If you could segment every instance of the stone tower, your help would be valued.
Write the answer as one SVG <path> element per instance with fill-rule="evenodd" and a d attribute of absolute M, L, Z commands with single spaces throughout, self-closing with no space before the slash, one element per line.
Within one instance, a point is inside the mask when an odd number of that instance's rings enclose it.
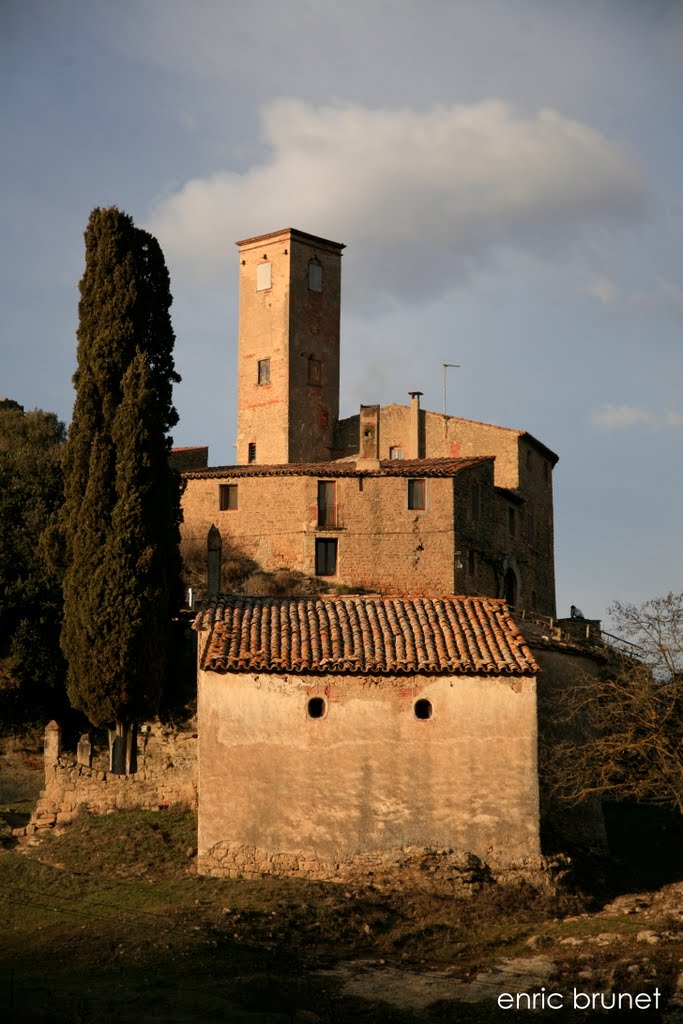
<path fill-rule="evenodd" d="M 274 464 L 325 461 L 331 459 L 339 407 L 340 324 L 341 244 L 290 228 L 238 241 L 240 269 L 238 348 L 238 397 L 237 464 Z"/>

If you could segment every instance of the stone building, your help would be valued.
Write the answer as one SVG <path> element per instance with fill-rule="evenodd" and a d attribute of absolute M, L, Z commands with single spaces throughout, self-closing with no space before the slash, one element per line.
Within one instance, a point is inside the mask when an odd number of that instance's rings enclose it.
<path fill-rule="evenodd" d="M 288 598 L 232 596 L 214 600 L 198 618 L 200 661 L 198 693 L 199 739 L 199 818 L 198 869 L 205 874 L 254 876 L 268 873 L 339 879 L 376 873 L 431 851 L 448 873 L 464 854 L 474 854 L 496 870 L 537 860 L 540 852 L 537 765 L 536 665 L 505 603 L 481 598 L 403 598 L 368 596 Z"/>
<path fill-rule="evenodd" d="M 344 588 L 404 594 L 454 593 L 505 598 L 512 606 L 555 616 L 552 473 L 558 457 L 529 433 L 430 412 L 420 407 L 420 392 L 412 392 L 410 405 L 364 406 L 355 417 L 339 420 L 341 244 L 289 228 L 239 242 L 240 293 L 239 308 L 237 466 L 208 467 L 199 448 L 175 456 L 185 471 L 183 542 L 186 550 L 204 548 L 212 526 L 219 533 L 224 556 L 244 557 L 265 571 L 287 568 Z"/>
<path fill-rule="evenodd" d="M 552 473 L 558 457 L 529 433 L 423 410 L 416 390 L 407 405 L 363 405 L 355 416 L 339 420 L 341 244 L 291 229 L 240 241 L 237 465 L 212 467 L 203 448 L 177 452 L 185 482 L 183 544 L 208 556 L 207 601 L 196 622 L 199 638 L 199 871 L 219 875 L 291 874 L 340 879 L 403 865 L 417 852 L 440 850 L 440 863 L 457 870 L 453 858 L 475 855 L 495 868 L 534 861 L 540 855 L 541 818 L 558 819 L 550 795 L 539 791 L 538 724 L 552 725 L 552 700 L 536 705 L 539 664 L 545 666 L 540 688 L 549 697 L 588 662 L 555 624 Z M 222 595 L 221 563 L 241 559 L 265 571 L 293 570 L 328 586 L 335 596 L 281 597 Z M 600 833 L 599 809 L 574 831 L 589 842 Z M 530 652 L 519 626 L 534 619 L 543 623 Z"/>

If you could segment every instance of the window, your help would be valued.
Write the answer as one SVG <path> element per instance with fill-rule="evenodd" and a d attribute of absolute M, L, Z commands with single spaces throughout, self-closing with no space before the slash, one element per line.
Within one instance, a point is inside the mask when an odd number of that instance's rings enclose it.
<path fill-rule="evenodd" d="M 336 574 L 337 568 L 337 539 L 321 538 L 317 538 L 315 552 L 315 573 L 319 576 L 332 576 Z"/>
<path fill-rule="evenodd" d="M 315 257 L 308 262 L 308 289 L 315 292 L 321 293 L 323 289 L 323 270 L 322 265 L 318 259 Z"/>
<path fill-rule="evenodd" d="M 219 487 L 219 510 L 237 510 L 238 506 L 238 484 L 221 484 Z"/>
<path fill-rule="evenodd" d="M 272 264 L 267 262 L 258 264 L 257 268 L 256 287 L 257 291 L 261 291 L 270 289 L 272 285 Z"/>
<path fill-rule="evenodd" d="M 308 360 L 308 383 L 316 386 L 320 386 L 322 382 L 322 362 L 311 355 Z"/>
<path fill-rule="evenodd" d="M 509 506 L 508 511 L 508 527 L 510 536 L 513 537 L 516 535 L 516 516 L 515 509 Z"/>
<path fill-rule="evenodd" d="M 402 447 L 396 446 L 392 446 L 389 450 L 390 459 L 395 460 L 399 460 L 403 459 L 403 451 Z"/>
<path fill-rule="evenodd" d="M 471 518 L 476 521 L 478 521 L 480 517 L 480 491 L 479 484 L 473 484 L 471 490 Z"/>
<path fill-rule="evenodd" d="M 263 385 L 270 384 L 270 358 L 266 358 L 258 360 L 258 373 L 257 375 L 258 385 Z"/>
<path fill-rule="evenodd" d="M 337 525 L 336 506 L 336 485 L 334 481 L 318 481 L 318 497 L 317 501 L 318 513 L 318 527 L 325 528 L 335 527 Z"/>
<path fill-rule="evenodd" d="M 431 702 L 427 699 L 422 698 L 417 700 L 414 705 L 414 712 L 416 717 L 421 720 L 429 720 L 432 716 L 433 710 Z"/>
<path fill-rule="evenodd" d="M 320 718 L 324 717 L 326 710 L 326 703 L 323 697 L 314 697 L 309 699 L 307 706 L 307 712 L 309 717 L 314 718 Z"/>
<path fill-rule="evenodd" d="M 408 510 L 424 510 L 426 506 L 425 503 L 425 479 L 408 479 Z"/>
<path fill-rule="evenodd" d="M 504 598 L 508 606 L 515 607 L 517 603 L 518 585 L 516 573 L 510 566 L 506 571 L 504 579 Z"/>
<path fill-rule="evenodd" d="M 256 443 L 251 441 L 248 445 L 248 463 L 256 463 Z"/>

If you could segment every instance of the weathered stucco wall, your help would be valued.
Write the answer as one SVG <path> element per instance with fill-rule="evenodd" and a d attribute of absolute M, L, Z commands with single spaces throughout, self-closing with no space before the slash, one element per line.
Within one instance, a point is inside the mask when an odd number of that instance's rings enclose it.
<path fill-rule="evenodd" d="M 201 673 L 199 683 L 199 870 L 212 874 L 298 873 L 323 878 L 356 861 L 386 863 L 387 855 L 406 848 L 439 848 L 474 854 L 493 864 L 503 865 L 539 855 L 535 680 L 508 678 L 361 678 Z M 323 697 L 327 704 L 324 718 L 310 718 L 306 708 L 310 697 Z M 418 720 L 413 709 L 417 698 L 430 699 L 434 712 L 429 720 Z"/>
<path fill-rule="evenodd" d="M 560 848 L 565 849 L 567 844 L 604 852 L 607 848 L 607 838 L 601 798 L 592 796 L 579 805 L 570 807 L 552 794 L 549 790 L 546 766 L 553 756 L 553 747 L 556 742 L 580 737 L 580 723 L 566 721 L 560 698 L 566 689 L 588 678 L 596 677 L 603 668 L 603 660 L 594 652 L 581 653 L 577 650 L 553 650 L 531 642 L 532 651 L 540 669 L 538 679 L 538 716 L 540 743 L 539 783 L 544 849 L 553 852 Z"/>

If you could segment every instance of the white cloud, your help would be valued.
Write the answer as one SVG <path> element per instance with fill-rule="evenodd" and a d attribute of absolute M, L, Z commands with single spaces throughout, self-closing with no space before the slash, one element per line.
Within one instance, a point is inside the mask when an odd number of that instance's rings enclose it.
<path fill-rule="evenodd" d="M 617 300 L 619 292 L 617 287 L 614 281 L 604 275 L 595 274 L 589 283 L 587 290 L 590 295 L 607 307 L 614 306 Z"/>
<path fill-rule="evenodd" d="M 638 423 L 651 423 L 651 415 L 647 411 L 623 404 L 606 404 L 592 414 L 592 420 L 596 425 L 610 429 L 620 429 L 632 426 Z"/>
<path fill-rule="evenodd" d="M 290 225 L 350 244 L 345 270 L 345 294 L 353 300 L 420 300 L 462 283 L 503 249 L 544 250 L 548 244 L 600 219 L 633 215 L 642 205 L 643 191 L 638 170 L 618 147 L 597 131 L 551 110 L 542 110 L 534 117 L 524 117 L 500 100 L 450 107 L 438 106 L 428 112 L 363 108 L 358 106 L 316 107 L 300 101 L 281 99 L 269 103 L 262 112 L 264 140 L 271 156 L 243 173 L 224 172 L 190 181 L 176 193 L 159 201 L 151 214 L 150 229 L 158 236 L 174 272 L 204 280 L 227 275 L 226 257 L 234 240 Z"/>
<path fill-rule="evenodd" d="M 592 422 L 598 426 L 610 429 L 623 429 L 639 424 L 645 424 L 651 427 L 657 428 L 678 427 L 683 426 L 683 414 L 670 411 L 661 416 L 656 416 L 646 410 L 624 404 L 606 404 L 592 413 Z"/>

